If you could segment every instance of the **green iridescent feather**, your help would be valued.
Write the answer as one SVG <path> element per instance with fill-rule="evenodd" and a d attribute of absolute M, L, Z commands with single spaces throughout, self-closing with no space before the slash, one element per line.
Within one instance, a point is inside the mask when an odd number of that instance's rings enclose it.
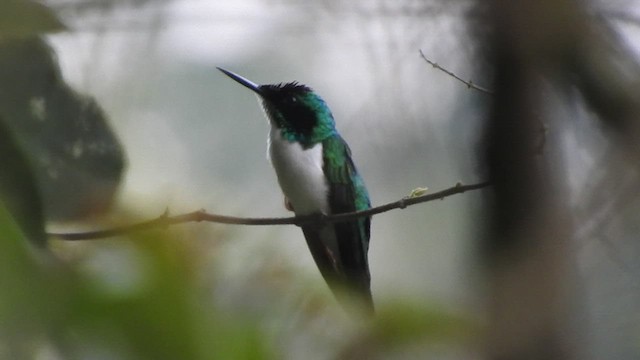
<path fill-rule="evenodd" d="M 370 200 L 363 180 L 358 173 L 352 160 L 350 150 L 347 144 L 337 133 L 325 139 L 322 143 L 323 147 L 324 171 L 330 186 L 330 202 L 333 213 L 340 213 L 365 210 L 370 208 Z M 366 256 L 369 244 L 370 230 L 370 217 L 357 219 L 358 228 L 358 233 L 364 249 L 363 260 L 366 261 Z"/>

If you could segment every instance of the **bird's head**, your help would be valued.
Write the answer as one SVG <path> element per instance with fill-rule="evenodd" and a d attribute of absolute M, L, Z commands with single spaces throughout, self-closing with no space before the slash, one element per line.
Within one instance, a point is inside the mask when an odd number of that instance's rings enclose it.
<path fill-rule="evenodd" d="M 221 68 L 217 68 L 234 80 L 256 93 L 262 101 L 263 107 L 271 125 L 281 131 L 282 136 L 291 142 L 296 141 L 309 146 L 321 141 L 335 133 L 335 125 L 332 113 L 322 98 L 315 93 L 311 88 L 296 82 L 267 85 L 259 85 L 241 76 Z"/>

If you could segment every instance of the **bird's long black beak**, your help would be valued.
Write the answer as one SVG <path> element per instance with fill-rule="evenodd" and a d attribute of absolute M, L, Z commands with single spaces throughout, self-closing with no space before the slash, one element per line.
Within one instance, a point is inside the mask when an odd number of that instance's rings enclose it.
<path fill-rule="evenodd" d="M 261 88 L 260 90 L 260 85 L 253 82 L 239 75 L 225 69 L 218 67 L 216 68 L 237 82 L 248 88 L 253 91 L 259 95 L 262 95 Z"/>

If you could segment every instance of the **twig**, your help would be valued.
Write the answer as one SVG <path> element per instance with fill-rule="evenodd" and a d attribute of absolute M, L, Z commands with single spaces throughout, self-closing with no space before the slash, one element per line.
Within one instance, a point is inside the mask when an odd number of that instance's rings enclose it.
<path fill-rule="evenodd" d="M 444 68 L 437 63 L 428 59 L 425 55 L 422 50 L 419 50 L 421 57 L 429 64 L 435 68 L 445 73 L 450 76 L 466 85 L 468 88 L 472 89 L 488 94 L 492 95 L 493 93 L 492 91 L 480 86 L 476 85 L 470 80 L 465 80 L 458 76 L 454 73 L 445 68 Z"/>
<path fill-rule="evenodd" d="M 395 209 L 402 209 L 417 204 L 440 199 L 453 195 L 483 188 L 489 186 L 489 182 L 477 183 L 479 184 L 465 185 L 459 183 L 452 187 L 435 193 L 414 197 L 406 197 L 400 200 L 362 211 L 330 215 L 312 215 L 292 217 L 262 218 L 248 218 L 228 216 L 208 213 L 204 210 L 173 216 L 168 216 L 166 213 L 157 218 L 135 224 L 116 227 L 109 229 L 78 233 L 48 233 L 49 236 L 64 240 L 91 240 L 112 237 L 150 229 L 191 222 L 209 222 L 234 225 L 300 225 L 317 222 L 344 222 L 362 217 L 371 216 Z"/>
<path fill-rule="evenodd" d="M 493 95 L 492 91 L 480 86 L 476 85 L 470 80 L 468 81 L 461 78 L 451 71 L 441 66 L 437 63 L 432 61 L 426 57 L 422 50 L 419 50 L 421 56 L 428 64 L 450 76 L 464 84 L 469 88 L 491 95 Z M 538 155 L 542 155 L 545 146 L 546 140 L 546 136 L 548 131 L 548 127 L 544 123 L 540 122 L 540 141 L 536 147 L 535 154 Z"/>

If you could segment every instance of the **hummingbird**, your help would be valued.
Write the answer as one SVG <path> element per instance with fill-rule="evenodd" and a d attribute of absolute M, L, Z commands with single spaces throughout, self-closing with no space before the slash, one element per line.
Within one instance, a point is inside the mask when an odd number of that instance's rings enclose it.
<path fill-rule="evenodd" d="M 284 206 L 298 216 L 317 214 L 330 215 L 365 210 L 371 207 L 368 193 L 362 178 L 359 174 L 352 159 L 350 148 L 337 131 L 332 113 L 323 99 L 310 88 L 297 82 L 260 85 L 230 71 L 217 67 L 220 71 L 258 95 L 270 126 L 268 138 L 268 156 L 277 176 L 278 182 L 284 195 Z M 370 216 L 342 222 L 302 224 L 301 228 L 312 256 L 323 277 L 338 300 L 343 301 L 346 294 L 355 294 L 369 313 L 373 313 L 373 302 L 370 287 L 370 274 L 368 262 L 368 253 L 370 233 Z"/>

